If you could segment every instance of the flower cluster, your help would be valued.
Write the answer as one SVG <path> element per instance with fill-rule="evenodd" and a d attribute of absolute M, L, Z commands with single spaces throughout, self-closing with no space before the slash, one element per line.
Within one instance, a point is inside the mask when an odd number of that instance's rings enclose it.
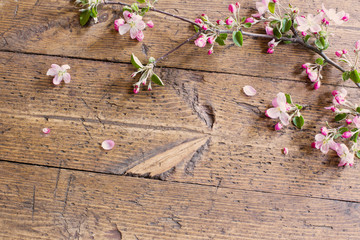
<path fill-rule="evenodd" d="M 123 35 L 129 31 L 130 31 L 130 36 L 132 39 L 136 39 L 141 42 L 144 38 L 144 34 L 143 31 L 146 27 L 153 28 L 155 24 L 151 20 L 146 23 L 143 21 L 143 17 L 155 3 L 156 1 L 152 3 L 149 1 L 142 1 L 138 0 L 138 2 L 147 4 L 147 6 L 140 8 L 137 3 L 132 3 L 131 7 L 125 6 L 123 9 L 123 18 L 116 19 L 114 22 L 114 26 L 115 30 L 119 32 L 120 35 Z"/>
<path fill-rule="evenodd" d="M 303 127 L 304 123 L 304 119 L 300 112 L 303 108 L 303 106 L 297 104 L 293 104 L 291 96 L 289 94 L 285 94 L 281 92 L 277 94 L 277 97 L 272 100 L 272 102 L 273 108 L 266 110 L 265 115 L 268 117 L 275 119 L 279 118 L 280 122 L 278 122 L 275 126 L 275 130 L 280 130 L 285 126 L 289 125 L 290 121 L 292 121 L 295 126 L 300 129 Z"/>
<path fill-rule="evenodd" d="M 320 149 L 322 153 L 326 154 L 331 149 L 337 152 L 338 156 L 341 158 L 339 166 L 343 166 L 347 165 L 352 166 L 354 162 L 354 158 L 355 154 L 360 159 L 360 146 L 358 145 L 358 141 L 360 129 L 360 108 L 358 104 L 355 104 L 350 101 L 346 99 L 347 95 L 347 91 L 343 88 L 332 91 L 333 99 L 333 106 L 327 107 L 325 108 L 330 110 L 336 114 L 335 119 L 336 122 L 344 122 L 344 124 L 339 127 L 335 128 L 331 128 L 327 122 L 327 127 L 321 127 L 321 134 L 317 134 L 315 137 L 315 142 L 311 144 L 313 148 Z M 334 140 L 339 140 L 342 142 L 338 143 Z"/>
<path fill-rule="evenodd" d="M 320 88 L 321 84 L 321 80 L 323 77 L 321 74 L 321 72 L 323 68 L 327 63 L 325 62 L 323 58 L 319 57 L 321 58 L 319 58 L 315 60 L 315 64 L 307 63 L 303 64 L 302 67 L 303 68 L 306 70 L 306 74 L 307 74 L 310 81 L 314 83 L 314 89 L 316 90 Z"/>
<path fill-rule="evenodd" d="M 141 74 L 141 76 L 138 81 L 134 85 L 134 94 L 139 93 L 141 84 L 142 85 L 146 85 L 148 78 L 152 79 L 150 80 L 147 88 L 150 92 L 152 90 L 151 83 L 152 82 L 161 86 L 163 86 L 164 85 L 162 81 L 158 75 L 154 73 L 155 61 L 154 57 L 150 57 L 148 63 L 145 67 L 138 58 L 133 54 L 131 56 L 131 62 L 133 66 L 137 68 L 137 71 L 132 74 L 131 77 L 136 77 L 136 75 Z"/>
<path fill-rule="evenodd" d="M 98 21 L 97 17 L 98 13 L 97 9 L 98 5 L 103 1 L 101 0 L 75 0 L 75 4 L 79 5 L 82 9 L 80 9 L 81 14 L 80 15 L 80 24 L 83 26 L 89 21 L 90 17 L 94 18 L 95 23 L 99 22 Z"/>
<path fill-rule="evenodd" d="M 360 76 L 358 71 L 359 65 L 359 60 L 360 44 L 360 40 L 359 40 L 355 42 L 354 51 L 355 55 L 354 59 L 351 58 L 347 50 L 345 49 L 344 49 L 340 51 L 336 51 L 335 54 L 338 58 L 339 61 L 342 62 L 346 63 L 350 68 L 350 70 L 343 73 L 342 77 L 344 81 L 350 79 L 357 84 L 359 84 L 360 82 Z"/>

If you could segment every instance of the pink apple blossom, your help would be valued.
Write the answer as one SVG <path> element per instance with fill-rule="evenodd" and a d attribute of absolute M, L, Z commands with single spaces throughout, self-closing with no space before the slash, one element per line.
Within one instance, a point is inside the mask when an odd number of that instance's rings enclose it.
<path fill-rule="evenodd" d="M 321 31 L 321 26 L 320 26 L 322 19 L 323 15 L 321 14 L 314 16 L 312 14 L 308 14 L 308 15 L 306 18 L 301 16 L 296 17 L 296 21 L 298 24 L 297 30 L 303 32 L 307 32 L 305 31 L 310 30 L 310 32 L 315 33 Z"/>
<path fill-rule="evenodd" d="M 121 18 L 120 19 L 116 19 L 114 22 L 114 27 L 116 31 L 119 31 L 119 27 L 125 24 L 125 20 Z"/>
<path fill-rule="evenodd" d="M 273 54 L 274 50 L 273 48 L 268 48 L 267 53 L 269 54 Z"/>
<path fill-rule="evenodd" d="M 335 55 L 340 58 L 341 57 L 342 57 L 343 52 L 341 51 L 337 51 L 336 50 Z"/>
<path fill-rule="evenodd" d="M 154 26 L 154 24 L 152 20 L 148 21 L 146 24 L 149 28 L 153 28 Z"/>
<path fill-rule="evenodd" d="M 339 25 L 349 20 L 349 14 L 348 14 L 343 11 L 341 11 L 337 13 L 335 9 L 329 9 L 329 10 L 324 7 L 324 5 L 323 3 L 322 8 L 323 12 L 325 13 L 327 17 L 337 25 Z"/>
<path fill-rule="evenodd" d="M 317 134 L 315 137 L 315 148 L 320 149 L 321 152 L 325 154 L 327 154 L 330 148 L 331 149 L 336 150 L 336 144 L 333 140 L 332 138 L 327 137 L 322 134 Z"/>
<path fill-rule="evenodd" d="M 289 124 L 289 120 L 290 116 L 287 114 L 288 108 L 288 103 L 287 103 L 285 94 L 280 92 L 281 93 L 278 93 L 276 98 L 274 99 L 273 99 L 272 103 L 274 107 L 267 110 L 266 113 L 267 116 L 274 119 L 275 118 L 279 118 L 282 124 L 286 126 L 287 125 Z"/>
<path fill-rule="evenodd" d="M 43 128 L 42 131 L 44 134 L 49 134 L 51 130 L 48 128 Z"/>
<path fill-rule="evenodd" d="M 274 29 L 268 26 L 266 26 L 265 29 L 267 35 L 269 35 L 273 36 L 274 35 L 273 30 Z"/>
<path fill-rule="evenodd" d="M 208 54 L 209 55 L 211 55 L 213 53 L 213 49 L 209 49 Z"/>
<path fill-rule="evenodd" d="M 53 80 L 53 84 L 55 85 L 59 85 L 63 79 L 65 83 L 70 83 L 71 79 L 71 77 L 69 73 L 67 73 L 67 70 L 71 68 L 70 67 L 69 65 L 62 65 L 60 68 L 60 66 L 56 64 L 52 64 L 50 69 L 47 71 L 47 75 L 50 76 L 54 76 Z"/>
<path fill-rule="evenodd" d="M 347 54 L 349 52 L 345 49 L 342 50 L 343 54 Z"/>
<path fill-rule="evenodd" d="M 268 7 L 270 0 L 263 0 L 260 2 L 256 2 L 256 8 L 258 11 L 258 13 L 253 15 L 253 17 L 260 17 L 267 12 L 268 8 Z"/>
<path fill-rule="evenodd" d="M 350 138 L 352 136 L 352 132 L 348 131 L 347 131 L 343 133 L 342 136 L 344 138 Z"/>
<path fill-rule="evenodd" d="M 336 152 L 341 159 L 338 165 L 339 167 L 342 166 L 347 166 L 345 165 L 353 166 L 354 160 L 354 153 L 350 153 L 349 149 L 348 148 L 345 144 L 340 144 L 337 148 Z"/>
<path fill-rule="evenodd" d="M 202 48 L 206 46 L 206 42 L 207 40 L 206 36 L 202 35 L 194 41 L 195 45 Z"/>
<path fill-rule="evenodd" d="M 254 18 L 250 17 L 246 19 L 245 22 L 246 23 L 254 23 L 254 21 L 255 23 Z"/>
<path fill-rule="evenodd" d="M 215 41 L 213 37 L 209 37 L 208 40 L 207 40 L 209 44 L 214 44 L 215 42 Z"/>
<path fill-rule="evenodd" d="M 142 30 L 144 30 L 146 26 L 145 22 L 142 19 L 142 17 L 136 14 L 133 14 L 127 11 L 124 11 L 123 15 L 126 22 L 127 23 L 120 26 L 119 25 L 118 31 L 119 29 L 119 34 L 123 35 L 129 31 L 130 31 L 130 37 L 133 39 L 137 38 L 138 40 L 140 39 L 141 40 L 144 38 L 140 36 L 143 36 Z"/>
<path fill-rule="evenodd" d="M 136 38 L 139 42 L 143 41 L 144 37 L 144 35 L 143 31 L 139 31 L 136 37 Z"/>
<path fill-rule="evenodd" d="M 230 4 L 228 8 L 228 10 L 232 13 L 234 13 L 236 11 L 236 7 L 235 4 Z"/>
<path fill-rule="evenodd" d="M 230 17 L 226 19 L 225 23 L 228 25 L 232 25 L 234 21 L 235 20 L 231 17 Z"/>
<path fill-rule="evenodd" d="M 327 128 L 326 127 L 322 127 L 321 130 L 321 134 L 324 134 L 322 135 L 327 136 L 329 132 Z"/>

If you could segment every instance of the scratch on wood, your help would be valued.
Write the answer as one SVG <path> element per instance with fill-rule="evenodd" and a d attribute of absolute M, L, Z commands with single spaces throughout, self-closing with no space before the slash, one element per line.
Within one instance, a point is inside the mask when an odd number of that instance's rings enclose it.
<path fill-rule="evenodd" d="M 204 145 L 203 145 L 198 149 L 196 151 L 190 160 L 186 165 L 184 171 L 185 169 L 185 174 L 189 175 L 193 175 L 194 168 L 195 168 L 197 163 L 201 158 L 204 153 L 208 148 L 211 140 L 211 138 L 209 138 Z"/>
<path fill-rule="evenodd" d="M 265 116 L 258 107 L 247 103 L 241 102 L 239 102 L 235 101 L 236 104 L 244 108 L 260 117 L 265 117 Z"/>
<path fill-rule="evenodd" d="M 14 16 L 13 17 L 15 18 L 17 14 L 18 10 L 18 6 L 19 7 L 17 4 L 14 12 Z"/>
<path fill-rule="evenodd" d="M 34 219 L 35 205 L 35 197 L 36 191 L 36 187 L 34 184 L 33 190 L 33 194 L 32 209 L 32 222 Z"/>
<path fill-rule="evenodd" d="M 54 192 L 54 199 L 56 199 L 56 194 L 59 180 L 62 168 L 61 170 L 62 162 L 62 160 L 59 165 L 59 168 L 57 176 L 56 181 Z"/>
<path fill-rule="evenodd" d="M 85 122 L 85 120 L 82 116 L 81 121 L 81 122 L 84 128 L 92 140 L 93 138 L 88 128 L 88 126 L 86 126 L 84 122 Z"/>
<path fill-rule="evenodd" d="M 142 43 L 141 48 L 142 52 L 147 56 L 148 56 L 149 47 L 147 45 L 143 44 Z"/>
<path fill-rule="evenodd" d="M 69 178 L 67 188 L 65 194 L 64 205 L 62 214 L 63 212 L 64 214 L 67 204 L 69 191 L 71 183 L 71 182 L 73 179 L 73 175 L 71 174 Z"/>

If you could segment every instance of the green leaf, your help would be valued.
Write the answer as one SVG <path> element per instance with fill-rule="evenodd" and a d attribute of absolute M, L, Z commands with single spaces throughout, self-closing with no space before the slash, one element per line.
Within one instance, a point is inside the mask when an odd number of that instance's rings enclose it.
<path fill-rule="evenodd" d="M 351 132 L 355 132 L 358 131 L 358 128 L 353 128 L 351 131 Z"/>
<path fill-rule="evenodd" d="M 292 104 L 292 100 L 291 95 L 287 94 L 285 94 L 287 103 L 290 104 Z"/>
<path fill-rule="evenodd" d="M 356 83 L 360 83 L 360 76 L 357 70 L 356 69 L 350 72 L 350 77 L 352 81 Z"/>
<path fill-rule="evenodd" d="M 238 32 L 233 32 L 233 40 L 236 46 L 237 45 L 239 47 L 241 47 L 243 44 L 243 36 L 241 32 L 242 31 L 236 31 Z"/>
<path fill-rule="evenodd" d="M 324 59 L 320 57 L 321 58 L 317 58 L 315 61 L 315 63 L 319 65 L 323 65 L 324 63 Z"/>
<path fill-rule="evenodd" d="M 321 37 L 315 41 L 315 45 L 321 50 L 325 50 L 329 47 L 329 43 L 328 42 L 324 37 Z"/>
<path fill-rule="evenodd" d="M 302 128 L 304 124 L 304 120 L 303 116 L 297 116 L 293 118 L 293 123 L 296 127 L 300 129 Z"/>
<path fill-rule="evenodd" d="M 280 39 L 282 36 L 282 34 L 276 26 L 274 29 L 273 27 L 273 32 L 275 37 L 278 39 Z"/>
<path fill-rule="evenodd" d="M 196 33 L 199 32 L 199 27 L 195 25 L 194 24 L 194 28 Z"/>
<path fill-rule="evenodd" d="M 146 7 L 141 9 L 141 15 L 140 13 L 141 16 L 145 15 L 145 13 L 149 11 L 149 7 Z M 194 24 L 194 26 L 195 26 L 195 25 Z"/>
<path fill-rule="evenodd" d="M 132 8 L 131 8 L 128 6 L 124 6 L 122 10 L 124 11 L 122 12 L 126 11 L 133 12 Z"/>
<path fill-rule="evenodd" d="M 360 107 L 357 107 L 356 110 L 359 114 L 360 112 Z"/>
<path fill-rule="evenodd" d="M 149 63 L 152 63 L 156 61 L 157 60 L 153 57 L 150 57 L 149 59 Z"/>
<path fill-rule="evenodd" d="M 252 25 L 252 23 L 245 23 L 243 26 L 246 28 L 250 28 Z"/>
<path fill-rule="evenodd" d="M 133 3 L 131 6 L 132 9 L 136 12 L 140 11 L 139 10 L 139 7 L 137 3 Z"/>
<path fill-rule="evenodd" d="M 137 2 L 142 3 L 140 4 L 147 2 L 144 0 L 137 0 Z"/>
<path fill-rule="evenodd" d="M 303 108 L 303 106 L 301 105 L 295 104 L 296 107 L 300 110 L 304 109 Z"/>
<path fill-rule="evenodd" d="M 345 132 L 349 131 L 349 129 L 345 127 L 343 127 L 339 129 L 339 132 L 342 134 Z"/>
<path fill-rule="evenodd" d="M 131 61 L 132 65 L 138 69 L 142 68 L 144 67 L 138 58 L 133 54 L 131 56 Z"/>
<path fill-rule="evenodd" d="M 215 43 L 216 41 L 220 46 L 224 46 L 225 44 L 224 40 L 220 37 L 218 37 L 215 39 Z"/>
<path fill-rule="evenodd" d="M 360 151 L 357 151 L 356 154 L 357 157 L 360 158 Z"/>
<path fill-rule="evenodd" d="M 246 17 L 242 17 L 241 20 L 242 24 L 244 21 L 245 23 Z"/>
<path fill-rule="evenodd" d="M 284 41 L 284 44 L 292 44 L 294 42 L 290 41 Z"/>
<path fill-rule="evenodd" d="M 268 6 L 269 11 L 274 14 L 275 10 L 275 3 L 271 2 L 270 2 Z"/>
<path fill-rule="evenodd" d="M 307 42 L 311 37 L 311 35 L 306 35 L 304 39 L 304 42 Z"/>
<path fill-rule="evenodd" d="M 88 9 L 87 11 L 81 12 L 80 17 L 80 23 L 83 27 L 89 20 L 90 16 L 90 12 Z"/>
<path fill-rule="evenodd" d="M 163 86 L 164 86 L 163 82 L 162 81 L 157 74 L 154 73 L 151 77 L 152 82 L 153 82 L 158 85 Z"/>
<path fill-rule="evenodd" d="M 220 36 L 219 37 L 223 40 L 225 41 L 227 39 L 228 35 L 229 34 L 223 33 L 218 35 Z"/>
<path fill-rule="evenodd" d="M 357 132 L 349 139 L 352 141 L 356 143 L 357 143 L 358 138 L 359 134 L 359 132 Z"/>
<path fill-rule="evenodd" d="M 340 137 L 342 136 L 342 135 L 338 133 L 339 134 L 335 134 L 334 139 L 335 140 Z"/>
<path fill-rule="evenodd" d="M 95 8 L 91 8 L 90 12 L 90 16 L 94 18 L 96 18 L 98 13 L 96 8 L 94 7 Z"/>
<path fill-rule="evenodd" d="M 282 21 L 282 30 L 281 28 L 282 33 L 285 33 L 289 31 L 292 25 L 292 21 L 290 19 L 284 18 Z"/>
<path fill-rule="evenodd" d="M 345 113 L 340 113 L 342 114 L 337 114 L 335 117 L 335 121 L 339 122 L 340 121 L 346 118 L 347 116 L 347 114 Z"/>
<path fill-rule="evenodd" d="M 345 81 L 347 81 L 350 77 L 350 72 L 349 71 L 345 71 L 342 75 L 342 79 Z"/>

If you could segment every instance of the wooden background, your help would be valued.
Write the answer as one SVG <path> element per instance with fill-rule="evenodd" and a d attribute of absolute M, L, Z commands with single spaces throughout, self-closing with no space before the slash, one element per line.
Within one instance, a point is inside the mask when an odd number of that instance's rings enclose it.
<path fill-rule="evenodd" d="M 321 89 L 314 92 L 301 68 L 301 64 L 314 60 L 316 56 L 294 45 L 279 45 L 273 55 L 266 54 L 267 41 L 246 38 L 243 49 L 233 46 L 215 47 L 215 54 L 207 57 L 206 50 L 189 44 L 163 62 L 157 70 L 165 82 L 165 87 L 155 87 L 152 92 L 143 91 L 136 95 L 132 94 L 133 79 L 129 75 L 135 70 L 129 62 L 131 52 L 143 60 L 160 56 L 193 34 L 189 24 L 155 13 L 149 13 L 146 18 L 154 20 L 155 28 L 145 30 L 145 40 L 141 43 L 115 33 L 112 22 L 120 16 L 120 6 L 100 6 L 99 24 L 79 27 L 79 14 L 70 0 L 1 0 L 0 6 L 0 239 L 302 239 L 360 239 L 360 161 L 356 160 L 354 168 L 337 168 L 338 158 L 334 153 L 325 156 L 309 147 L 314 137 L 328 117 L 329 112 L 323 108 L 331 103 L 331 91 L 343 84 L 338 71 L 331 67 L 327 68 Z M 298 131 L 292 126 L 280 132 L 273 132 L 274 121 L 265 117 L 264 112 L 270 105 L 272 100 L 280 91 L 292 94 L 294 102 L 311 105 L 304 112 L 306 123 L 303 130 Z M 204 12 L 213 20 L 228 15 L 227 7 L 229 0 L 216 1 L 160 0 L 157 8 L 193 19 Z M 333 47 L 327 52 L 334 58 L 333 52 L 346 46 L 350 48 L 359 37 L 359 0 L 341 1 L 341 8 L 350 13 L 350 21 L 334 30 Z M 71 84 L 55 86 L 45 73 L 52 63 L 70 64 Z M 313 11 L 321 7 L 322 1 L 296 1 L 292 4 Z M 255 0 L 242 2 L 242 11 L 246 16 L 255 12 Z M 244 85 L 256 86 L 258 93 L 255 97 L 247 97 L 241 92 Z M 101 141 L 112 138 L 116 143 L 115 149 L 107 152 L 101 149 Z M 344 84 L 353 98 L 360 97 L 360 91 L 350 82 Z M 326 0 L 326 7 L 337 7 L 340 3 Z M 52 129 L 50 135 L 44 135 L 40 130 L 45 127 Z M 289 147 L 288 157 L 281 154 L 282 147 Z"/>

